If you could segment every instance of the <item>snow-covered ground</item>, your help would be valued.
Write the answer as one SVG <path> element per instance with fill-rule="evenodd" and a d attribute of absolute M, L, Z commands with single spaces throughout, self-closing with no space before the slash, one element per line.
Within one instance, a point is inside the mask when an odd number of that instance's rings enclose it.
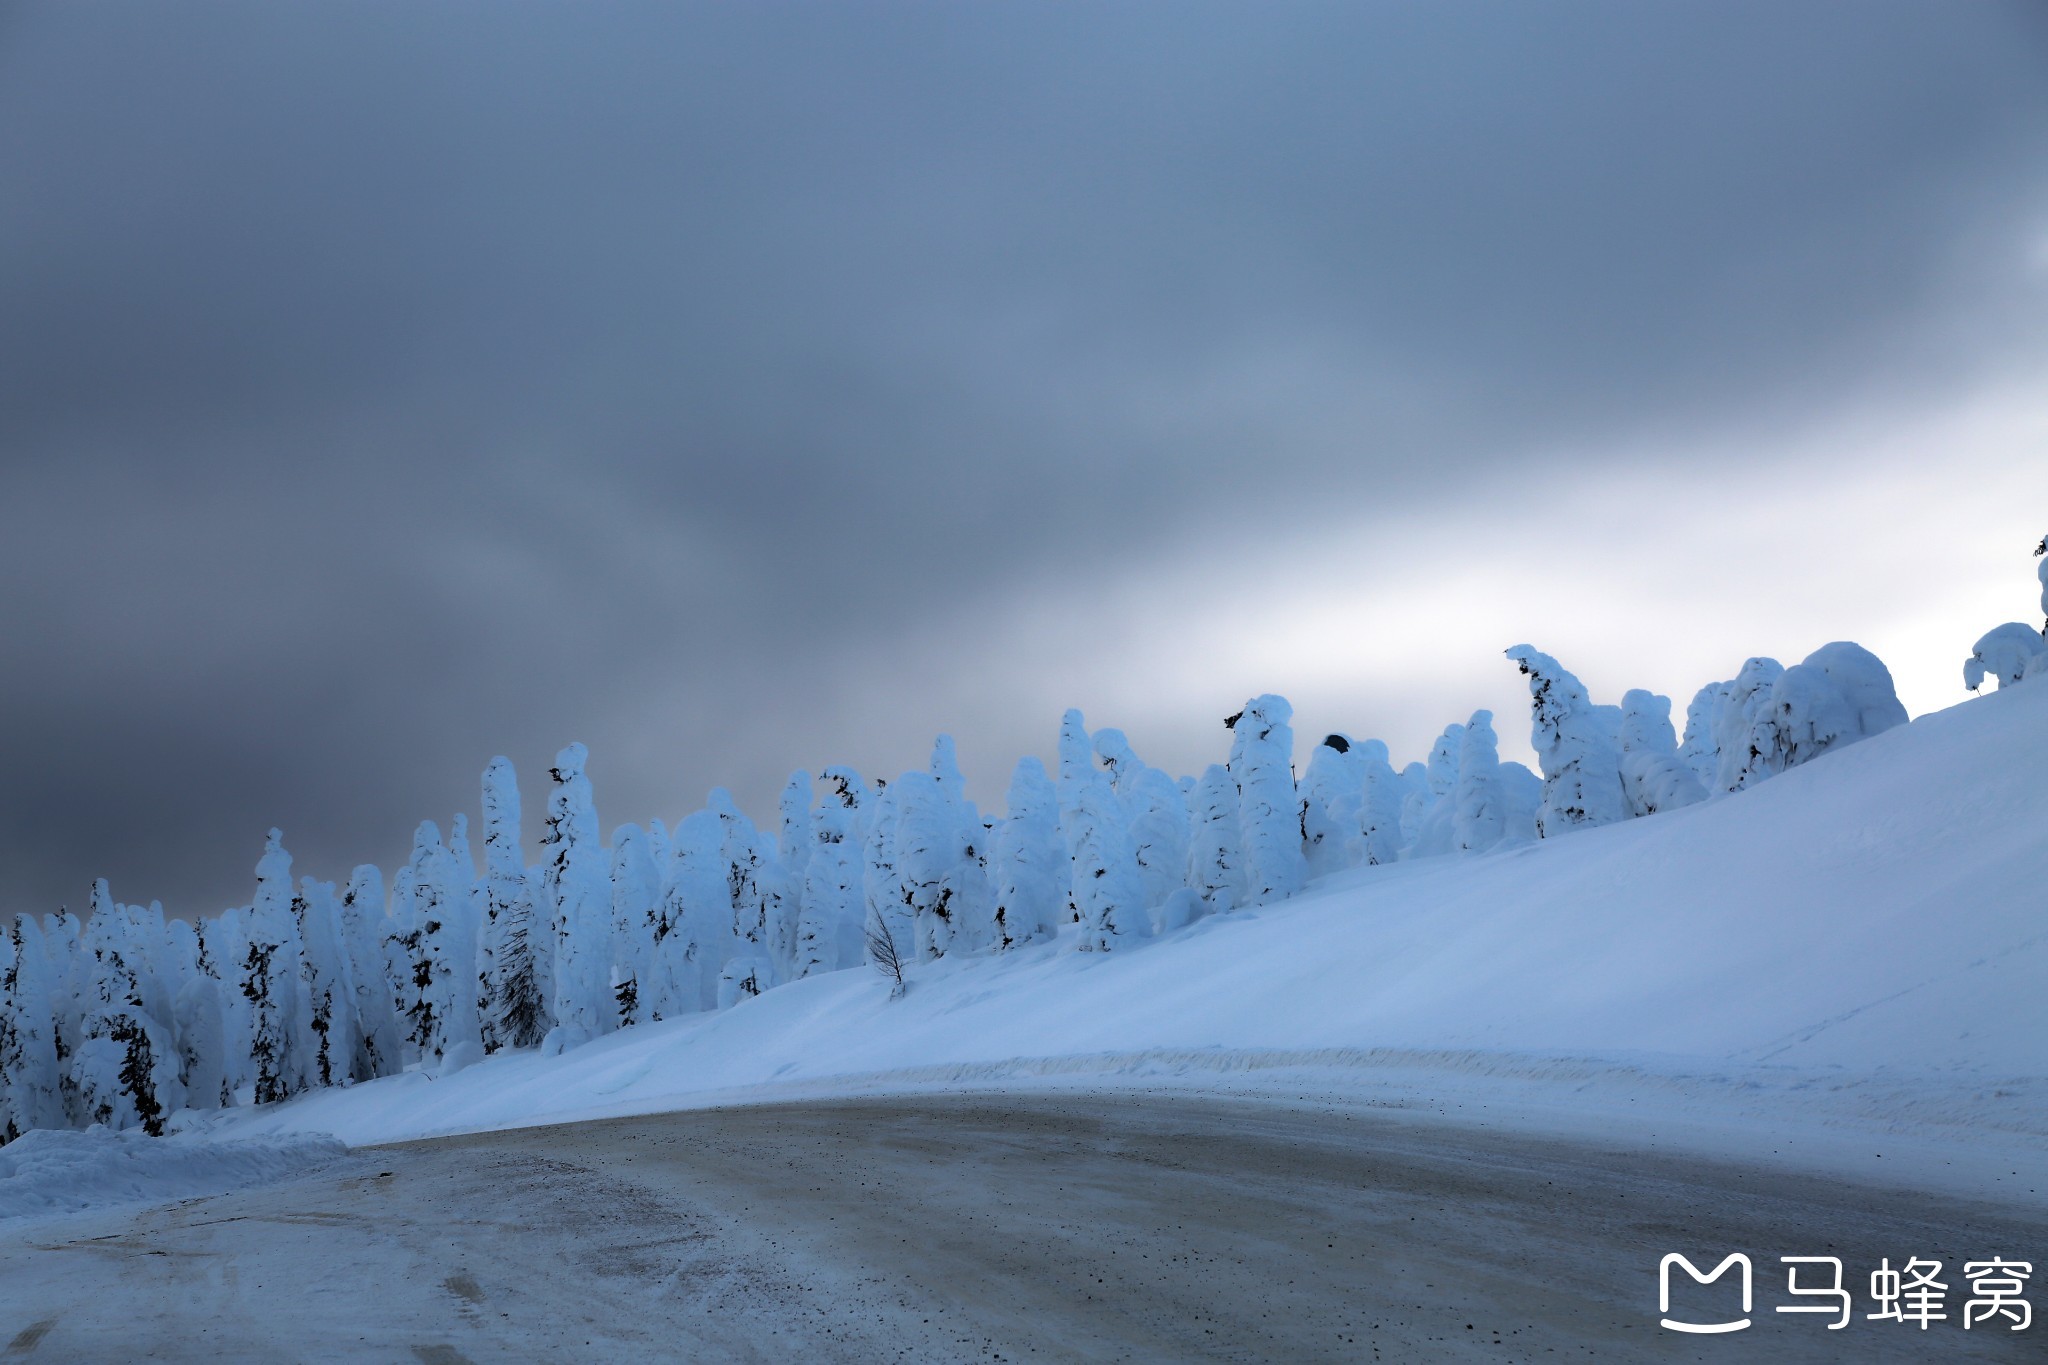
<path fill-rule="evenodd" d="M 137 1129 L 119 1133 L 97 1128 L 89 1130 L 33 1130 L 0 1149 L 0 1221 L 75 1213 L 105 1207 L 189 1199 L 293 1178 L 327 1166 L 344 1155 L 343 1145 L 325 1136 L 292 1134 L 223 1140 L 189 1132 L 152 1140 Z"/>
<path fill-rule="evenodd" d="M 1471 859 L 1440 858 L 1338 874 L 1288 902 L 1216 918 L 1127 952 L 1078 954 L 1068 936 L 1000 958 L 976 956 L 919 967 L 898 1001 L 871 971 L 844 971 L 778 988 L 728 1011 L 616 1033 L 559 1057 L 501 1056 L 440 1079 L 414 1073 L 218 1117 L 220 1137 L 329 1132 L 352 1144 L 764 1099 L 974 1087 L 1167 1087 L 1294 1095 L 1751 1159 L 2022 1203 L 2042 1203 L 2048 1160 L 2048 781 L 2048 686 L 2018 686 L 1920 719 L 1721 800 Z"/>

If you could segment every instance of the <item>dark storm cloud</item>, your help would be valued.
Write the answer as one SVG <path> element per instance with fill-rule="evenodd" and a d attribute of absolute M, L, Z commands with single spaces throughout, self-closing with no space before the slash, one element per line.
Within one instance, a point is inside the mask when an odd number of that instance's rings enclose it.
<path fill-rule="evenodd" d="M 608 818 L 677 812 L 723 781 L 761 814 L 783 768 L 875 751 L 874 734 L 929 733 L 917 693 L 849 735 L 826 724 L 837 676 L 1020 584 L 1097 582 L 1189 530 L 1277 538 L 1305 493 L 1323 518 L 1393 517 L 1465 486 L 1526 479 L 1533 447 L 1797 413 L 1845 394 L 1959 383 L 2040 348 L 2042 324 L 2014 285 L 2048 207 L 2048 20 L 2037 6 L 1791 6 L 279 6 L 26 6 L 0 17 L 0 622 L 4 640 L 0 893 L 41 908 L 108 872 L 120 893 L 205 911 L 239 894 L 264 826 L 280 822 L 309 869 L 402 855 L 411 820 L 474 804 L 474 773 L 504 750 L 532 777 L 559 741 L 590 739 Z"/>

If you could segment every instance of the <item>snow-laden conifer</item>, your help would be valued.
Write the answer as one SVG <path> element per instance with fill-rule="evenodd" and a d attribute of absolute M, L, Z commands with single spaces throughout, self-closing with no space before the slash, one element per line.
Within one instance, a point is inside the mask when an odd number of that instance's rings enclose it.
<path fill-rule="evenodd" d="M 1360 778 L 1360 800 L 1357 818 L 1359 860 L 1368 866 L 1397 862 L 1403 849 L 1402 807 L 1406 791 L 1400 776 L 1391 765 L 1387 746 L 1376 738 L 1357 742 L 1351 749 Z"/>
<path fill-rule="evenodd" d="M 598 1036 L 609 1022 L 610 915 L 607 854 L 600 837 L 590 781 L 586 773 L 587 749 L 578 742 L 561 749 L 550 772 L 552 784 L 542 845 L 543 895 L 554 925 L 552 1015 L 556 1024 L 543 1045 L 553 1054 Z"/>
<path fill-rule="evenodd" d="M 1069 897 L 1081 923 L 1076 946 L 1083 951 L 1107 951 L 1134 940 L 1150 937 L 1152 927 L 1143 902 L 1143 890 L 1124 820 L 1124 811 L 1107 774 L 1095 766 L 1092 746 L 1079 710 L 1069 710 L 1063 718 L 1059 747 L 1059 777 L 1056 789 L 1060 807 L 1062 836 L 1070 859 Z"/>
<path fill-rule="evenodd" d="M 0 1140 L 9 1140 L 30 1129 L 64 1127 L 68 1120 L 60 1085 L 51 966 L 39 924 L 26 914 L 16 914 L 7 928 L 5 946 L 0 948 L 0 1092 L 4 1092 L 6 1119 L 0 1127 Z"/>
<path fill-rule="evenodd" d="M 1640 817 L 1706 800 L 1707 791 L 1693 770 L 1679 755 L 1677 738 L 1670 719 L 1671 699 L 1642 689 L 1632 689 L 1624 695 L 1620 742 L 1623 783 L 1631 815 Z"/>
<path fill-rule="evenodd" d="M 350 1064 L 350 1077 L 359 1082 L 402 1071 L 401 1034 L 394 987 L 385 946 L 388 927 L 382 870 L 368 863 L 355 867 L 341 901 L 340 911 L 356 1015 L 355 1052 Z"/>
<path fill-rule="evenodd" d="M 1460 852 L 1470 854 L 1485 852 L 1500 844 L 1507 835 L 1507 799 L 1502 780 L 1491 712 L 1483 710 L 1475 712 L 1462 730 L 1453 797 L 1453 841 Z"/>
<path fill-rule="evenodd" d="M 653 1016 L 653 984 L 654 928 L 659 915 L 661 895 L 660 877 L 643 829 L 629 822 L 615 828 L 612 835 L 611 901 L 613 946 L 610 979 L 615 1027 L 625 1027 L 649 1021 Z"/>
<path fill-rule="evenodd" d="M 1529 680 L 1533 715 L 1532 745 L 1538 756 L 1544 783 L 1544 800 L 1537 819 L 1539 837 L 1555 837 L 1572 829 L 1609 824 L 1627 817 L 1628 808 L 1620 772 L 1620 758 L 1614 732 L 1618 727 L 1618 715 L 1611 719 L 1594 706 L 1578 679 L 1547 655 L 1526 644 L 1505 651 Z"/>
<path fill-rule="evenodd" d="M 1769 757 L 1754 744 L 1757 727 L 1771 704 L 1772 690 L 1785 669 L 1774 658 L 1754 657 L 1747 659 L 1735 679 L 1728 683 L 1713 728 L 1718 761 L 1715 789 L 1723 792 L 1739 790 L 1769 774 Z"/>
<path fill-rule="evenodd" d="M 1710 794 L 1718 790 L 1719 752 L 1716 730 L 1719 716 L 1727 705 L 1733 685 L 1729 680 L 1706 684 L 1698 690 L 1687 708 L 1685 728 L 1678 750 L 1679 758 L 1695 776 L 1704 791 Z"/>
<path fill-rule="evenodd" d="M 1433 744 L 1426 767 L 1426 790 L 1411 819 L 1412 833 L 1403 852 L 1404 859 L 1447 855 L 1457 850 L 1456 814 L 1459 766 L 1463 752 L 1465 725 L 1452 722 Z"/>
<path fill-rule="evenodd" d="M 821 776 L 831 790 L 810 821 L 813 849 L 805 864 L 805 875 L 792 975 L 798 979 L 857 964 L 862 953 L 861 930 L 866 910 L 862 868 L 862 807 L 869 795 L 858 774 L 844 767 L 829 767 Z"/>
<path fill-rule="evenodd" d="M 758 960 L 758 979 L 773 984 L 770 976 L 769 925 L 773 863 L 751 821 L 741 812 L 727 790 L 721 787 L 711 791 L 708 806 L 721 825 L 721 855 L 725 863 L 731 909 L 730 944 L 726 957 L 743 956 Z"/>
<path fill-rule="evenodd" d="M 1120 730 L 1108 728 L 1094 732 L 1092 743 L 1126 812 L 1129 836 L 1139 873 L 1143 899 L 1148 908 L 1162 905 L 1174 892 L 1188 886 L 1191 828 L 1186 796 L 1168 774 L 1141 761 Z"/>
<path fill-rule="evenodd" d="M 244 919 L 244 950 L 239 985 L 250 1006 L 250 1057 L 256 1104 L 282 1101 L 303 1088 L 310 1058 L 309 1025 L 302 1031 L 300 1010 L 301 948 L 292 907 L 291 856 L 283 849 L 280 831 L 272 829 L 267 836 L 265 851 L 257 865 L 257 894 Z"/>
<path fill-rule="evenodd" d="M 656 1013 L 665 1018 L 716 1008 L 721 970 L 734 951 L 729 867 L 724 852 L 725 827 L 711 810 L 699 810 L 679 823 L 672 835 L 669 864 L 664 873 L 655 944 Z"/>
<path fill-rule="evenodd" d="M 780 833 L 777 840 L 778 868 L 769 902 L 768 945 L 779 979 L 794 979 L 804 973 L 796 971 L 803 918 L 803 898 L 808 876 L 808 864 L 816 850 L 812 809 L 814 780 L 807 770 L 793 772 L 779 798 Z"/>
<path fill-rule="evenodd" d="M 1007 792 L 1007 818 L 996 828 L 992 874 L 995 886 L 994 945 L 1000 952 L 1054 934 L 1066 904 L 1069 861 L 1060 838 L 1057 793 L 1040 759 L 1028 756 L 1018 761 Z"/>
<path fill-rule="evenodd" d="M 1305 884 L 1307 871 L 1292 766 L 1291 706 L 1281 697 L 1267 694 L 1251 699 L 1234 721 L 1230 771 L 1239 788 L 1241 845 L 1247 904 L 1260 904 L 1294 895 Z"/>
<path fill-rule="evenodd" d="M 554 951 L 551 916 L 538 915 L 523 859 L 521 801 L 513 764 L 500 755 L 487 766 L 482 779 L 482 810 L 484 830 L 484 899 L 479 1001 L 480 1032 L 487 1049 L 537 1046 L 551 1023 L 547 982 Z"/>
<path fill-rule="evenodd" d="M 1988 676 L 2001 688 L 2012 686 L 2023 680 L 2036 660 L 2048 655 L 2048 642 L 2031 627 L 2017 622 L 2008 622 L 1992 629 L 1979 638 L 1963 668 L 1965 686 L 1969 691 L 1976 692 Z"/>
<path fill-rule="evenodd" d="M 340 906 L 333 884 L 305 877 L 294 905 L 302 939 L 302 983 L 308 1002 L 315 1051 L 306 1068 L 309 1083 L 329 1087 L 350 1079 L 358 1050 L 355 994 L 350 976 Z"/>
<path fill-rule="evenodd" d="M 873 938 L 872 927 L 882 927 L 904 961 L 912 959 L 915 930 L 910 912 L 904 901 L 897 866 L 897 849 L 901 801 L 900 784 L 886 784 L 877 778 L 875 797 L 864 806 L 863 847 L 864 941 Z"/>
<path fill-rule="evenodd" d="M 1908 714 L 1898 698 L 1891 672 L 1875 654 L 1854 642 L 1838 641 L 1823 645 L 1804 658 L 1801 666 L 1818 669 L 1825 674 L 1844 700 L 1851 716 L 1854 739 L 1867 738 L 1908 722 Z"/>
<path fill-rule="evenodd" d="M 1212 764 L 1204 772 L 1193 792 L 1189 883 L 1212 913 L 1223 913 L 1245 903 L 1238 788 L 1225 765 Z"/>
<path fill-rule="evenodd" d="M 1329 734 L 1313 751 L 1299 787 L 1300 818 L 1309 873 L 1316 877 L 1348 866 L 1363 801 L 1363 768 L 1351 738 L 1343 734 Z"/>

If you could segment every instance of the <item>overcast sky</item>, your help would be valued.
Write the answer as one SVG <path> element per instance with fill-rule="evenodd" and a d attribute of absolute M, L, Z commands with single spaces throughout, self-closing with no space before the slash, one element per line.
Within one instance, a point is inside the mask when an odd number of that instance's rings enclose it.
<path fill-rule="evenodd" d="M 1792 659 L 1835 637 L 1876 648 L 1915 714 L 1962 700 L 1958 666 L 1982 629 L 2037 615 L 2028 549 L 2048 525 L 2048 12 L 2038 3 L 1389 4 L 260 4 L 0 4 L 0 907 L 80 906 L 92 877 L 186 915 L 245 901 L 265 828 L 281 825 L 304 873 L 402 860 L 415 822 L 476 808 L 479 771 L 505 752 L 527 777 L 529 844 L 553 750 L 584 739 L 604 822 L 680 817 L 724 784 L 761 820 L 794 766 L 900 772 L 950 730 L 977 798 L 996 801 L 1019 753 L 1047 753 L 1068 704 L 1177 773 L 1223 757 L 1222 718 L 1259 690 L 1293 698 L 1301 747 L 1338 728 L 1419 757 L 1443 724 L 1492 706 L 1510 753 L 1526 753 L 1526 695 L 1500 650 L 1527 639 L 1577 669 L 1602 700 L 1643 684 L 1685 700 L 1756 652 Z"/>

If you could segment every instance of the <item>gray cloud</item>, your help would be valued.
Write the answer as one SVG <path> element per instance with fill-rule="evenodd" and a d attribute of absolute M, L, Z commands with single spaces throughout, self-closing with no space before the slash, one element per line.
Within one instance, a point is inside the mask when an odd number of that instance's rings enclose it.
<path fill-rule="evenodd" d="M 474 804 L 475 772 L 502 750 L 533 775 L 560 741 L 589 739 L 607 818 L 679 813 L 719 781 L 762 814 L 787 765 L 878 751 L 1037 693 L 1023 673 L 985 680 L 975 698 L 908 687 L 890 715 L 845 716 L 843 682 L 1022 592 L 1113 580 L 1169 543 L 1272 544 L 1307 524 L 1390 525 L 1483 487 L 1543 484 L 1534 449 L 1622 450 L 1676 430 L 1774 428 L 1867 394 L 1946 393 L 2043 352 L 2038 291 L 2019 284 L 2048 217 L 2048 23 L 2036 5 L 1099 7 L 947 6 L 278 7 L 22 6 L 0 25 L 0 629 L 6 640 L 0 890 L 16 906 L 78 900 L 92 874 L 190 912 L 235 899 L 271 822 L 315 870 L 402 855 L 413 820 Z"/>

